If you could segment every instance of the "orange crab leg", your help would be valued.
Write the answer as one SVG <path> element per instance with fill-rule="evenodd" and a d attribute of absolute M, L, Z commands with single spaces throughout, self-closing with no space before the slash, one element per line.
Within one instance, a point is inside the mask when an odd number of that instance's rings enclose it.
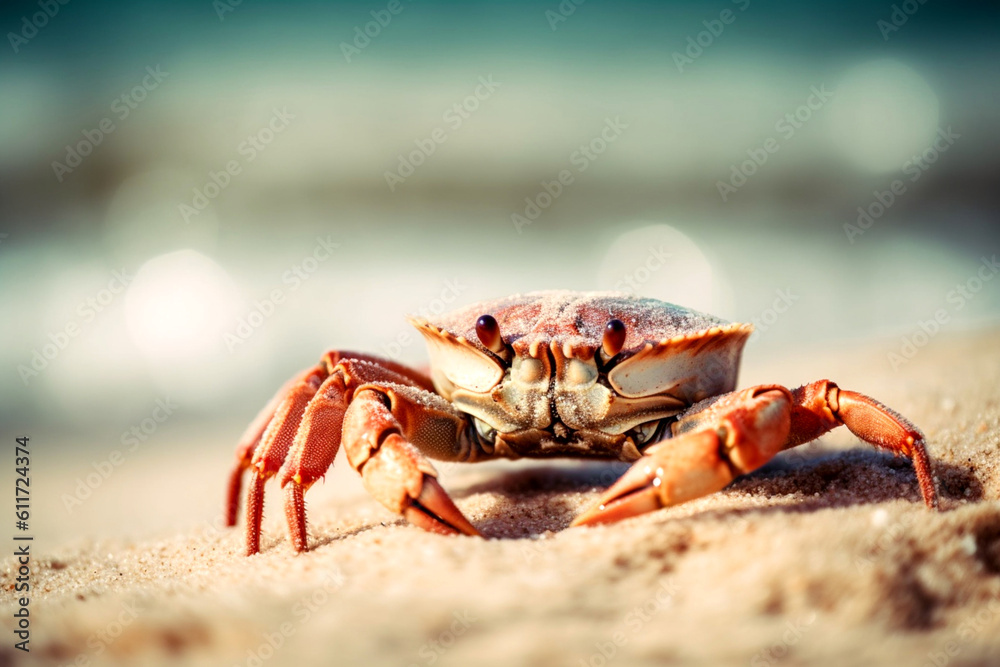
<path fill-rule="evenodd" d="M 225 512 L 227 526 L 235 526 L 239 505 L 239 496 L 242 489 L 242 478 L 245 471 L 250 468 L 254 453 L 258 446 L 265 431 L 272 420 L 277 409 L 291 389 L 311 373 L 315 369 L 308 369 L 290 379 L 278 390 L 247 428 L 239 440 L 236 450 L 236 462 L 231 472 L 227 489 Z"/>
<path fill-rule="evenodd" d="M 862 440 L 912 458 L 925 505 L 933 509 L 938 505 L 923 436 L 914 425 L 876 400 L 858 393 L 839 389 L 832 381 L 821 380 L 790 391 L 777 385 L 765 385 L 721 396 L 694 406 L 673 425 L 674 438 L 655 444 L 602 496 L 598 504 L 576 518 L 573 526 L 611 522 L 687 501 L 720 490 L 737 476 L 757 469 L 782 450 L 808 442 L 836 426 L 845 425 Z"/>
<path fill-rule="evenodd" d="M 932 509 L 939 506 L 923 434 L 917 427 L 904 417 L 875 399 L 853 391 L 841 389 L 832 381 L 820 380 L 793 390 L 792 432 L 786 449 L 805 443 L 842 424 L 859 438 L 878 447 L 911 458 L 925 505 Z"/>
<path fill-rule="evenodd" d="M 318 479 L 323 476 L 332 463 L 340 446 L 343 416 L 349 401 L 350 392 L 343 372 L 336 372 L 325 380 L 305 409 L 289 454 L 282 467 L 279 476 L 279 483 L 286 491 L 285 510 L 291 537 L 296 551 L 304 551 L 306 547 L 306 531 L 304 493 Z"/>
<path fill-rule="evenodd" d="M 259 552 L 261 522 L 263 517 L 264 489 L 265 482 L 279 471 L 291 446 L 306 406 L 317 391 L 326 372 L 324 368 L 315 368 L 291 388 L 276 410 L 273 418 L 262 436 L 251 461 L 251 482 L 248 490 L 247 509 L 246 554 L 251 555 Z"/>
<path fill-rule="evenodd" d="M 431 382 L 410 369 L 380 360 L 342 358 L 306 408 L 293 444 L 278 477 L 285 492 L 285 513 L 292 542 L 297 551 L 307 550 L 307 538 L 304 493 L 328 470 L 343 441 L 351 465 L 367 480 L 363 467 L 369 453 L 361 443 L 375 436 L 389 458 L 398 447 L 387 439 L 392 432 L 398 432 L 411 443 L 441 459 L 454 459 L 462 456 L 468 444 L 464 436 L 468 424 L 447 402 L 423 388 Z M 393 406 L 381 421 L 363 424 L 370 432 L 360 432 L 356 420 L 348 416 L 371 408 L 370 399 L 363 390 L 376 392 L 384 403 Z M 449 515 L 457 512 L 442 490 L 433 491 L 437 482 L 432 479 L 425 484 L 432 505 Z M 401 461 L 381 483 L 385 485 L 398 484 L 408 473 Z M 412 513 L 395 503 L 388 503 L 387 507 L 410 518 Z M 433 471 L 433 467 L 420 455 L 421 467 Z M 465 517 L 454 519 L 466 526 L 461 532 L 468 532 Z"/>
<path fill-rule="evenodd" d="M 246 554 L 259 552 L 265 483 L 276 474 L 285 492 L 285 512 L 293 545 L 298 552 L 308 548 L 304 493 L 330 468 L 343 440 L 352 466 L 361 473 L 366 486 L 382 503 L 422 527 L 439 532 L 477 534 L 436 481 L 434 470 L 417 448 L 422 448 L 438 458 L 454 460 L 468 455 L 467 422 L 451 405 L 432 392 L 430 379 L 400 364 L 368 355 L 331 350 L 318 366 L 289 381 L 246 431 L 237 449 L 237 462 L 231 475 L 227 493 L 227 521 L 235 523 L 243 471 L 252 470 L 247 495 Z M 389 405 L 384 415 L 376 408 Z"/>
<path fill-rule="evenodd" d="M 292 389 L 314 374 L 320 377 L 333 370 L 343 358 L 378 363 L 406 377 L 408 382 L 429 390 L 433 387 L 428 379 L 402 365 L 365 354 L 342 351 L 330 351 L 324 355 L 323 360 L 318 366 L 304 370 L 287 381 L 274 395 L 246 429 L 238 442 L 236 449 L 236 461 L 230 475 L 227 487 L 224 512 L 227 526 L 236 526 L 243 475 L 251 467 L 255 452 L 259 448 L 263 435 L 274 418 L 277 411 Z M 255 499 L 263 494 L 263 482 L 251 480 L 251 486 L 255 487 L 249 495 Z"/>

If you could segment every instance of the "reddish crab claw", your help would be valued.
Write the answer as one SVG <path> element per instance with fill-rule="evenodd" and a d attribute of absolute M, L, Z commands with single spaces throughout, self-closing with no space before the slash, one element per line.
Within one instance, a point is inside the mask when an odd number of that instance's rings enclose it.
<path fill-rule="evenodd" d="M 614 522 L 696 498 L 723 487 L 731 480 L 727 466 L 719 460 L 711 461 L 713 447 L 717 448 L 718 440 L 713 432 L 701 432 L 690 435 L 681 442 L 662 443 L 646 450 L 646 454 L 615 483 L 603 493 L 598 503 L 574 519 L 572 526 Z M 694 480 L 687 474 L 695 462 L 702 464 Z M 708 456 L 709 461 L 697 461 Z"/>
<path fill-rule="evenodd" d="M 333 351 L 282 387 L 241 438 L 227 488 L 226 523 L 235 525 L 244 476 L 248 474 L 245 544 L 247 555 L 259 552 L 266 482 L 275 477 L 284 492 L 285 513 L 292 545 L 298 551 L 308 550 L 305 493 L 327 472 L 340 448 L 370 494 L 387 508 L 426 530 L 447 535 L 479 535 L 439 483 L 431 460 L 471 462 L 496 458 L 545 457 L 590 457 L 635 462 L 625 475 L 603 494 L 598 504 L 578 517 L 572 525 L 609 523 L 717 492 L 738 475 L 757 469 L 782 450 L 801 445 L 842 424 L 870 444 L 910 457 L 925 504 L 936 507 L 936 492 L 922 433 L 913 424 L 874 399 L 822 380 L 791 390 L 778 385 L 761 385 L 734 392 L 742 349 L 753 328 L 672 305 L 621 293 L 539 292 L 477 304 L 429 320 L 410 318 L 427 342 L 431 365 L 429 376 L 390 360 L 354 352 Z"/>
<path fill-rule="evenodd" d="M 760 467 L 780 451 L 809 441 L 833 427 L 844 424 L 861 439 L 911 457 L 924 503 L 930 508 L 937 508 L 937 498 L 922 435 L 912 424 L 873 399 L 858 393 L 842 390 L 830 381 L 819 381 L 791 391 L 779 386 L 759 386 L 706 401 L 683 414 L 673 424 L 674 437 L 646 449 L 642 458 L 602 495 L 598 503 L 576 518 L 572 526 L 612 522 L 677 504 L 721 490 L 736 477 Z"/>
<path fill-rule="evenodd" d="M 406 519 L 412 523 L 430 531 L 448 535 L 461 534 L 472 536 L 479 536 L 480 534 L 457 508 L 435 478 L 428 476 L 423 479 L 423 487 L 420 493 L 403 512 Z"/>

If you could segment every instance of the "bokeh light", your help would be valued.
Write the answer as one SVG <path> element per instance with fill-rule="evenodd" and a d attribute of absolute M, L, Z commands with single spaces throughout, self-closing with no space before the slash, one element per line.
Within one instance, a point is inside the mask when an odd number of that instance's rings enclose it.
<path fill-rule="evenodd" d="M 224 333 L 230 329 L 242 303 L 239 291 L 225 270 L 209 258 L 193 250 L 186 249 L 165 254 L 151 259 L 139 268 L 125 295 L 125 315 L 129 333 L 133 342 L 151 364 L 159 366 L 180 364 L 195 368 L 209 356 L 218 354 L 223 348 Z"/>
<path fill-rule="evenodd" d="M 664 224 L 647 224 L 621 234 L 609 246 L 599 269 L 599 282 L 602 288 L 624 291 L 667 301 L 708 313 L 724 315 L 731 311 L 731 290 L 723 272 L 712 264 L 695 242 L 675 227 Z"/>
<path fill-rule="evenodd" d="M 884 172 L 900 169 L 905 162 L 925 149 L 933 140 L 939 126 L 939 99 L 926 79 L 911 67 L 897 60 L 884 59 L 864 63 L 847 72 L 837 85 L 831 115 L 831 130 L 834 145 L 856 165 L 873 172 Z"/>
<path fill-rule="evenodd" d="M 138 269 L 125 295 L 125 320 L 131 340 L 143 355 L 151 373 L 159 382 L 162 388 L 200 399 L 217 391 L 220 387 L 231 386 L 236 380 L 221 372 L 227 357 L 224 338 L 240 315 L 243 302 L 238 288 L 225 270 L 206 256 L 193 250 L 179 250 L 152 258 Z"/>
<path fill-rule="evenodd" d="M 735 22 L 712 34 L 722 8 L 699 3 L 583 3 L 553 29 L 539 4 L 411 3 L 349 62 L 340 49 L 378 8 L 362 3 L 216 3 L 182 1 L 118 5 L 109 12 L 70 2 L 0 67 L 0 286 L 0 355 L 12 371 L 0 375 L 0 417 L 22 416 L 72 429 L 118 427 L 133 411 L 168 393 L 218 420 L 239 422 L 287 376 L 332 348 L 363 349 L 422 366 L 427 352 L 402 315 L 540 289 L 623 289 L 740 321 L 758 321 L 787 289 L 799 299 L 751 342 L 758 352 L 859 337 L 901 336 L 947 301 L 945 296 L 998 247 L 995 163 L 1000 147 L 995 9 L 923 3 L 899 30 L 883 36 L 876 19 L 892 10 L 859 3 L 799 7 L 733 2 Z M 1000 290 L 984 290 L 953 316 L 952 330 L 993 320 L 1000 311 Z M 80 331 L 37 378 L 24 382 L 17 370 L 71 323 Z M 91 321 L 81 318 L 78 304 L 103 290 L 114 270 L 136 279 Z M 932 147 L 939 127 L 962 135 L 911 181 L 902 164 Z M 285 298 L 246 338 L 228 348 L 225 341 L 277 289 Z M 301 283 L 288 277 L 327 236 L 341 246 Z M 39 10 L 37 2 L 5 3 L 6 23 L 15 34 Z M 384 175 L 420 149 L 427 153 L 405 182 L 390 190 Z M 278 111 L 291 119 L 262 149 L 247 151 L 248 137 L 259 137 Z M 610 121 L 624 128 L 597 156 L 581 157 Z M 91 137 L 94 144 L 69 172 L 52 167 Z M 548 204 L 522 229 L 511 224 L 542 193 Z M 474 95 L 482 80 L 499 83 L 460 116 L 453 110 Z M 817 88 L 835 92 L 820 108 L 803 107 Z M 734 169 L 746 180 L 723 200 L 718 184 L 732 180 Z M 146 88 L 125 115 L 120 96 Z M 793 136 L 776 125 L 791 114 L 797 124 Z M 151 68 L 168 74 L 149 87 L 144 82 Z M 898 194 L 884 194 L 895 179 L 906 188 Z M 849 237 L 844 225 L 867 225 Z"/>

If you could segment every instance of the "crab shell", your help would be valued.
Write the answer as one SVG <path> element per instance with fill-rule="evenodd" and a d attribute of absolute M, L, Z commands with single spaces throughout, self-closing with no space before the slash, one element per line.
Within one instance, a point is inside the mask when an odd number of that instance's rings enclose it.
<path fill-rule="evenodd" d="M 732 323 L 673 304 L 618 292 L 590 292 L 546 291 L 481 302 L 432 319 L 408 318 L 427 340 L 431 364 L 431 376 L 438 393 L 477 420 L 477 429 L 492 436 L 483 446 L 482 457 L 559 456 L 592 456 L 634 460 L 660 423 L 699 401 L 735 389 L 742 349 L 753 328 L 750 324 Z M 476 320 L 485 313 L 495 317 L 506 347 L 497 354 L 483 346 L 476 333 Z M 605 328 L 611 319 L 622 320 L 627 330 L 623 349 L 612 358 L 606 358 L 601 347 Z"/>

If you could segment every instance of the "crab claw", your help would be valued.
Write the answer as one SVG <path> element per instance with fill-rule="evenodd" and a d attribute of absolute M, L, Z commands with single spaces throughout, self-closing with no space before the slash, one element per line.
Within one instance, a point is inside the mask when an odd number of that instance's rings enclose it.
<path fill-rule="evenodd" d="M 755 470 L 772 458 L 787 440 L 790 427 L 790 395 L 787 389 L 771 386 L 751 387 L 723 398 L 693 414 L 688 423 L 701 430 L 674 429 L 675 436 L 645 450 L 645 454 L 602 497 L 599 503 L 578 517 L 571 525 L 607 523 L 692 500 L 721 490 L 737 476 Z"/>
<path fill-rule="evenodd" d="M 455 505 L 436 479 L 436 473 L 433 467 L 416 448 L 398 433 L 389 433 L 360 466 L 363 484 L 372 496 L 393 512 L 401 514 L 410 522 L 432 532 L 448 535 L 463 534 L 473 536 L 480 535 Z M 353 462 L 352 457 L 365 452 L 355 440 L 349 443 L 348 458 Z M 374 392 L 369 391 L 367 396 L 360 397 L 361 405 L 366 401 L 379 400 Z M 379 402 L 371 404 L 374 411 L 386 408 Z M 349 419 L 348 431 L 352 430 Z"/>
<path fill-rule="evenodd" d="M 478 532 L 456 506 L 434 477 L 425 474 L 422 483 L 422 488 L 419 494 L 403 511 L 404 517 L 410 522 L 427 530 L 447 535 L 462 534 L 473 536 L 480 536 Z"/>
<path fill-rule="evenodd" d="M 701 431 L 665 441 L 651 448 L 613 485 L 601 497 L 599 502 L 580 515 L 572 522 L 572 526 L 589 525 L 614 522 L 684 502 L 721 489 L 733 479 L 733 472 L 727 462 L 720 458 L 721 442 L 716 431 Z"/>

